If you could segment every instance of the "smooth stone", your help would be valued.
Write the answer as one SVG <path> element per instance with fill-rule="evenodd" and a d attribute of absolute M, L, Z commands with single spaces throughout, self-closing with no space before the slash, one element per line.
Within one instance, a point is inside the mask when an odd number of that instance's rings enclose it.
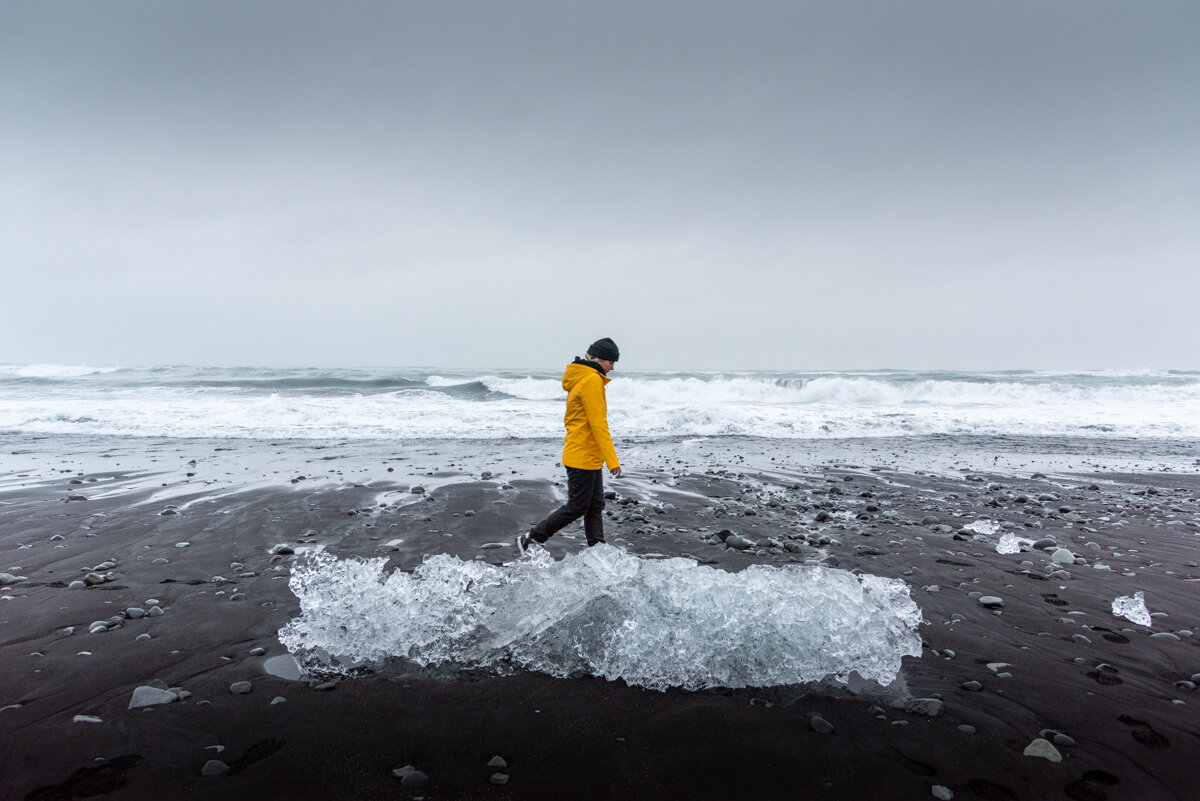
<path fill-rule="evenodd" d="M 83 581 L 89 586 L 96 586 L 105 583 L 106 580 L 104 576 L 94 572 L 89 572 L 84 576 Z"/>
<path fill-rule="evenodd" d="M 160 616 L 166 613 L 164 611 L 160 606 L 154 606 L 147 612 L 147 616 L 152 617 Z"/>
<path fill-rule="evenodd" d="M 265 649 L 261 647 L 255 647 L 248 652 L 249 655 L 254 656 L 261 656 L 265 654 Z"/>
<path fill-rule="evenodd" d="M 210 760 L 206 762 L 201 771 L 201 775 L 207 777 L 219 776 L 229 772 L 230 766 L 222 761 L 216 760 Z"/>
<path fill-rule="evenodd" d="M 1060 733 L 1055 733 L 1052 738 L 1053 744 L 1059 747 L 1076 747 L 1076 742 L 1070 736 Z"/>
<path fill-rule="evenodd" d="M 102 719 L 96 716 L 79 714 L 73 717 L 73 723 L 83 723 L 98 724 L 103 722 Z"/>
<path fill-rule="evenodd" d="M 978 599 L 978 603 L 986 608 L 996 608 L 1003 607 L 1004 603 L 1000 597 L 994 596 L 982 596 Z"/>
<path fill-rule="evenodd" d="M 961 724 L 956 727 L 958 732 L 965 734 L 972 734 L 976 733 L 977 729 L 973 726 L 968 724 Z"/>
<path fill-rule="evenodd" d="M 499 772 L 494 772 L 491 776 L 489 780 L 492 785 L 500 785 L 502 786 L 507 784 L 509 780 L 509 775 Z"/>
<path fill-rule="evenodd" d="M 1052 762 L 1061 762 L 1062 758 L 1061 754 L 1053 744 L 1042 738 L 1036 738 L 1024 749 L 1023 754 L 1030 757 L 1037 757 L 1046 759 Z"/>
<path fill-rule="evenodd" d="M 280 703 L 285 703 L 287 699 L 281 696 L 277 696 L 271 700 L 271 705 L 276 705 Z"/>
<path fill-rule="evenodd" d="M 487 764 L 486 767 L 501 768 L 507 768 L 507 761 L 502 757 L 498 755 L 492 758 Z"/>
<path fill-rule="evenodd" d="M 125 613 L 126 617 L 130 619 L 139 619 L 145 616 L 146 613 L 144 609 L 137 607 L 126 608 Z"/>
<path fill-rule="evenodd" d="M 129 709 L 175 702 L 179 698 L 176 694 L 164 689 L 148 686 L 140 686 L 134 690 L 127 708 Z"/>
<path fill-rule="evenodd" d="M 169 560 L 165 558 L 160 557 L 153 560 L 151 564 L 156 565 L 163 565 L 170 564 Z"/>
<path fill-rule="evenodd" d="M 68 589 L 72 590 L 85 589 L 88 585 L 83 581 L 79 580 L 75 580 L 68 585 Z"/>
<path fill-rule="evenodd" d="M 295 553 L 294 549 L 290 546 L 285 544 L 278 544 L 272 548 L 270 552 L 275 555 L 291 555 Z"/>
<path fill-rule="evenodd" d="M 965 682 L 960 685 L 962 689 L 972 692 L 978 692 L 982 690 L 982 683 L 973 680 Z"/>
<path fill-rule="evenodd" d="M 1149 636 L 1155 639 L 1176 640 L 1177 642 L 1181 638 L 1173 633 L 1167 632 L 1157 632 Z"/>
<path fill-rule="evenodd" d="M 834 725 L 818 715 L 813 715 L 810 719 L 810 725 L 813 731 L 820 734 L 831 734 L 834 730 Z"/>
<path fill-rule="evenodd" d="M 230 685 L 229 690 L 232 694 L 247 694 L 252 691 L 253 685 L 247 681 L 242 681 L 240 682 L 236 682 Z"/>
<path fill-rule="evenodd" d="M 413 770 L 402 777 L 401 781 L 401 785 L 407 788 L 416 787 L 427 781 L 428 776 L 420 770 Z"/>
<path fill-rule="evenodd" d="M 174 547 L 182 549 L 183 548 L 190 547 L 190 542 L 183 541 L 185 542 L 180 542 L 176 543 Z"/>
<path fill-rule="evenodd" d="M 5 573 L 0 573 L 0 585 L 7 585 L 26 580 L 27 577 L 23 576 L 18 576 L 11 573 L 3 572 Z"/>
<path fill-rule="evenodd" d="M 950 801 L 954 796 L 953 791 L 946 787 L 941 785 L 934 785 L 931 789 L 931 794 L 942 801 Z"/>
<path fill-rule="evenodd" d="M 944 705 L 941 700 L 933 698 L 913 698 L 904 703 L 904 711 L 914 714 L 926 715 L 932 717 L 940 714 Z"/>
<path fill-rule="evenodd" d="M 1052 561 L 1059 564 L 1074 564 L 1076 559 L 1073 553 L 1069 550 L 1065 548 L 1058 548 L 1051 556 Z"/>
<path fill-rule="evenodd" d="M 152 639 L 151 634 L 144 633 L 139 635 L 135 639 L 135 641 L 148 641 Z"/>

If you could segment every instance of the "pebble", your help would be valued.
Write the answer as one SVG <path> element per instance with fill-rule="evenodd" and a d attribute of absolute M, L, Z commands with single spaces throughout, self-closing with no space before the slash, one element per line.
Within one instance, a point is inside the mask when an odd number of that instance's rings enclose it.
<path fill-rule="evenodd" d="M 139 619 L 145 616 L 146 613 L 144 609 L 137 607 L 130 607 L 125 610 L 126 617 L 130 619 Z"/>
<path fill-rule="evenodd" d="M 256 647 L 247 652 L 252 656 L 261 656 L 266 653 L 265 649 L 261 647 Z"/>
<path fill-rule="evenodd" d="M 73 717 L 73 723 L 85 723 L 98 724 L 103 722 L 102 719 L 96 716 L 79 714 Z"/>
<path fill-rule="evenodd" d="M 84 583 L 89 586 L 94 586 L 102 584 L 106 581 L 105 577 L 95 572 L 88 572 L 83 579 Z"/>
<path fill-rule="evenodd" d="M 954 796 L 953 792 L 947 787 L 940 785 L 934 785 L 931 790 L 931 794 L 942 801 L 950 801 Z"/>
<path fill-rule="evenodd" d="M 904 706 L 906 712 L 934 717 L 940 714 L 944 705 L 941 700 L 933 698 L 914 698 L 904 702 Z"/>
<path fill-rule="evenodd" d="M 1055 746 L 1048 741 L 1042 738 L 1036 738 L 1024 749 L 1023 754 L 1030 757 L 1038 757 L 1046 759 L 1052 762 L 1062 762 L 1062 756 Z"/>
<path fill-rule="evenodd" d="M 485 766 L 495 768 L 507 768 L 507 761 L 502 757 L 498 755 L 494 757 Z"/>
<path fill-rule="evenodd" d="M 413 770 L 404 775 L 401 781 L 401 786 L 408 788 L 419 786 L 427 781 L 428 777 L 424 772 L 417 770 Z"/>
<path fill-rule="evenodd" d="M 270 552 L 275 555 L 291 555 L 295 553 L 294 549 L 290 546 L 285 544 L 278 544 L 272 548 Z"/>
<path fill-rule="evenodd" d="M 152 617 L 156 617 L 165 614 L 164 610 L 159 606 L 155 605 L 147 612 L 147 616 Z"/>
<path fill-rule="evenodd" d="M 26 580 L 26 576 L 17 576 L 11 573 L 5 572 L 0 573 L 0 586 L 12 584 Z"/>
<path fill-rule="evenodd" d="M 201 771 L 201 776 L 210 777 L 222 775 L 226 773 L 230 770 L 230 766 L 219 760 L 208 760 L 203 767 Z"/>
<path fill-rule="evenodd" d="M 79 580 L 75 580 L 68 585 L 68 589 L 73 590 L 81 589 L 85 589 L 88 585 L 83 581 Z"/>
<path fill-rule="evenodd" d="M 998 608 L 1003 607 L 1004 603 L 1000 597 L 994 596 L 985 596 L 978 597 L 978 603 L 986 608 Z"/>
<path fill-rule="evenodd" d="M 500 785 L 502 786 L 507 784 L 509 780 L 509 777 L 506 773 L 496 772 L 490 776 L 490 783 L 494 785 Z"/>
<path fill-rule="evenodd" d="M 167 690 L 149 686 L 140 686 L 134 690 L 128 707 L 129 709 L 175 702 L 179 698 L 176 694 Z"/>
<path fill-rule="evenodd" d="M 834 726 L 819 715 L 813 715 L 810 719 L 810 725 L 813 731 L 820 734 L 831 734 L 834 730 Z"/>
<path fill-rule="evenodd" d="M 156 565 L 164 565 L 170 563 L 168 559 L 159 557 L 153 560 L 151 564 Z"/>
<path fill-rule="evenodd" d="M 229 690 L 232 694 L 247 694 L 252 691 L 253 685 L 247 681 L 242 681 L 240 682 L 236 682 L 230 685 Z"/>
<path fill-rule="evenodd" d="M 152 639 L 151 634 L 144 633 L 139 635 L 135 639 L 135 641 L 148 641 Z"/>
<path fill-rule="evenodd" d="M 285 697 L 279 696 L 275 696 L 270 703 L 274 705 L 287 702 Z"/>
<path fill-rule="evenodd" d="M 185 548 L 190 547 L 190 542 L 183 541 L 185 542 L 180 542 L 176 543 L 174 547 L 179 548 Z"/>
<path fill-rule="evenodd" d="M 956 727 L 958 732 L 965 734 L 972 734 L 976 733 L 977 729 L 973 726 L 968 724 L 961 724 Z"/>
<path fill-rule="evenodd" d="M 1051 555 L 1051 560 L 1056 563 L 1063 564 L 1075 564 L 1076 558 L 1072 552 L 1065 548 L 1059 548 Z"/>
<path fill-rule="evenodd" d="M 965 682 L 960 685 L 962 689 L 972 692 L 978 692 L 982 690 L 982 683 L 973 680 Z"/>

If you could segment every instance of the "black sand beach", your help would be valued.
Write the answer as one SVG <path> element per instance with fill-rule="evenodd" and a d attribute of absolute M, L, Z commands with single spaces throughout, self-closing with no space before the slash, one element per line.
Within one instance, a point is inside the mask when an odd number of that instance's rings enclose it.
<path fill-rule="evenodd" d="M 541 674 L 436 676 L 380 672 L 340 681 L 292 680 L 267 673 L 266 661 L 285 652 L 275 634 L 300 611 L 287 582 L 298 551 L 319 544 L 340 557 L 387 557 L 397 569 L 410 570 L 432 552 L 501 564 L 516 558 L 511 536 L 544 515 L 561 496 L 554 441 L 434 444 L 91 440 L 14 436 L 0 456 L 0 664 L 0 799 L 383 799 L 687 798 L 692 799 L 1187 799 L 1200 798 L 1196 780 L 1199 603 L 1200 467 L 1186 444 L 1165 445 L 1139 461 L 1137 443 L 933 440 L 868 442 L 676 441 L 626 446 L 627 477 L 610 482 L 608 541 L 647 558 L 685 555 L 732 572 L 753 564 L 819 563 L 907 581 L 924 615 L 922 657 L 906 658 L 898 685 L 879 693 L 790 688 L 658 692 L 595 678 L 555 679 Z M 1111 615 L 1112 600 L 1142 590 L 1155 621 L 1151 629 Z M 978 520 L 999 521 L 1028 542 L 1020 554 L 997 553 L 999 536 L 964 528 Z M 171 702 L 129 709 L 138 687 L 176 690 Z M 584 546 L 582 532 L 571 527 L 548 544 L 558 557 Z M 1070 550 L 1075 562 L 1051 561 L 1059 547 Z M 724 531 L 751 543 L 734 549 Z"/>

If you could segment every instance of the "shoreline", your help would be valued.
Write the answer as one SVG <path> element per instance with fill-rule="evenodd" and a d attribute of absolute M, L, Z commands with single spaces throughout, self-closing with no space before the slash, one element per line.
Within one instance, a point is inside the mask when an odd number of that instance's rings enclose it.
<path fill-rule="evenodd" d="M 868 697 L 783 689 L 656 692 L 594 678 L 466 674 L 454 680 L 379 672 L 330 687 L 269 675 L 262 663 L 285 652 L 274 635 L 299 609 L 286 581 L 297 555 L 270 551 L 318 544 L 340 557 L 386 558 L 393 569 L 412 570 L 428 552 L 501 564 L 516 557 L 510 536 L 554 507 L 558 440 L 504 443 L 482 452 L 475 442 L 380 443 L 374 447 L 238 441 L 233 451 L 213 440 L 73 442 L 29 437 L 0 457 L 0 571 L 23 577 L 0 588 L 5 681 L 0 699 L 1 798 L 66 798 L 105 786 L 104 799 L 166 798 L 484 797 L 929 798 L 936 785 L 960 798 L 1183 799 L 1191 797 L 1190 758 L 1200 753 L 1191 725 L 1196 691 L 1181 685 L 1198 672 L 1195 539 L 1200 533 L 1200 479 L 1183 446 L 1142 461 L 1160 470 L 1126 473 L 1132 453 L 1105 454 L 1094 442 L 1065 444 L 1076 473 L 1034 471 L 1064 457 L 981 442 L 859 442 L 834 448 L 801 441 L 652 441 L 624 447 L 634 475 L 609 483 L 609 542 L 649 559 L 684 555 L 733 573 L 751 565 L 824 564 L 904 580 L 925 616 L 923 656 L 905 659 L 901 677 L 910 697 L 941 700 L 939 715 L 915 713 Z M 1030 541 L 1050 536 L 1083 560 L 1058 579 L 1048 551 L 998 554 L 993 537 L 962 529 L 975 520 L 997 520 Z M 1110 602 L 1139 589 L 1156 617 L 1152 630 L 1112 616 Z M 132 691 L 155 681 L 191 694 L 170 704 L 128 710 Z M 164 614 L 122 619 L 120 627 L 88 634 L 89 626 L 152 600 Z M 86 589 L 67 589 L 83 572 L 113 560 L 112 579 Z M 1023 752 L 1041 734 L 1060 741 L 1058 763 Z M 569 529 L 549 542 L 557 558 L 582 548 L 582 534 Z M 727 547 L 715 534 L 727 528 L 757 544 L 745 551 Z M 390 772 L 409 764 L 429 776 L 410 789 Z M 508 784 L 490 785 L 495 755 L 505 757 Z M 226 775 L 201 776 L 209 759 L 229 765 Z M 1004 606 L 987 609 L 972 594 L 1000 596 Z M 814 715 L 833 726 L 830 734 L 815 730 Z M 242 680 L 253 686 L 247 695 L 228 689 Z"/>

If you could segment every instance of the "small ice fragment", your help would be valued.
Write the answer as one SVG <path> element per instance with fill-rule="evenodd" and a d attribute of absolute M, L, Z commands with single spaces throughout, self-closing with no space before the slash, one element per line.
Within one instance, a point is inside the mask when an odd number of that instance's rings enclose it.
<path fill-rule="evenodd" d="M 1001 524 L 997 521 L 981 519 L 964 526 L 964 529 L 972 531 L 979 534 L 988 535 L 995 534 L 1000 528 Z"/>
<path fill-rule="evenodd" d="M 1002 535 L 1000 540 L 996 547 L 997 552 L 1003 554 L 1012 554 L 1020 552 L 1020 543 L 1019 538 L 1015 535 L 1010 533 L 1006 533 Z"/>
<path fill-rule="evenodd" d="M 1112 604 L 1112 615 L 1119 617 L 1123 617 L 1139 625 L 1150 627 L 1152 623 L 1152 618 L 1144 602 L 1144 595 L 1143 591 L 1136 591 L 1133 597 L 1123 596 L 1116 598 Z"/>

